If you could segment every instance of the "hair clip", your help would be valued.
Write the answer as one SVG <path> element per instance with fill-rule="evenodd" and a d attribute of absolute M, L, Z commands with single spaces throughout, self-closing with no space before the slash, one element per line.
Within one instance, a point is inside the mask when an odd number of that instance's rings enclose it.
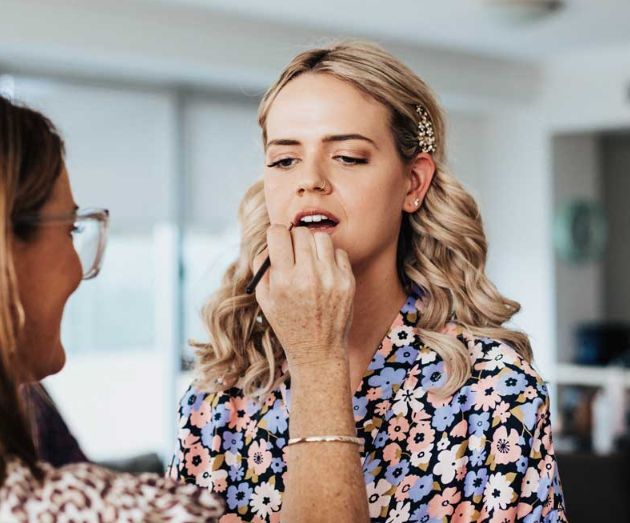
<path fill-rule="evenodd" d="M 436 139 L 433 125 L 429 113 L 423 105 L 419 104 L 416 107 L 416 111 L 419 115 L 418 130 L 418 143 L 420 148 L 420 152 L 433 153 L 436 151 Z"/>

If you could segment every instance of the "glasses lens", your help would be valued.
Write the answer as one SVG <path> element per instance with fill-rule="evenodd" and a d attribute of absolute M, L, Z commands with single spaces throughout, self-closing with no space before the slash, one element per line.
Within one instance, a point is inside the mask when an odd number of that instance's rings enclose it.
<path fill-rule="evenodd" d="M 104 246 L 104 235 L 105 227 L 104 223 L 96 219 L 79 219 L 75 222 L 73 236 L 73 244 L 81 262 L 84 279 L 92 278 L 97 275 L 100 269 L 100 263 Z"/>

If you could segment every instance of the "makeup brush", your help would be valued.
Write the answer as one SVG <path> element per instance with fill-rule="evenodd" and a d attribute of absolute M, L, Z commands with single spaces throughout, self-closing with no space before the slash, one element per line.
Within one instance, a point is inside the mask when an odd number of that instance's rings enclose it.
<path fill-rule="evenodd" d="M 269 255 L 265 260 L 245 289 L 247 294 L 252 294 L 254 291 L 257 285 L 271 265 Z M 289 232 L 294 227 L 294 223 L 293 225 L 292 221 L 288 228 Z"/>

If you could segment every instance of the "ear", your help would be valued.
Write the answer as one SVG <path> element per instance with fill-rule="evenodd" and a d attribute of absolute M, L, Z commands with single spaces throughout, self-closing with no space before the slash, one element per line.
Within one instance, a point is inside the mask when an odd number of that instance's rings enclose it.
<path fill-rule="evenodd" d="M 415 212 L 419 209 L 432 181 L 436 168 L 435 164 L 432 157 L 429 153 L 418 153 L 415 158 L 411 161 L 407 167 L 407 190 L 403 204 L 403 210 L 409 213 Z"/>

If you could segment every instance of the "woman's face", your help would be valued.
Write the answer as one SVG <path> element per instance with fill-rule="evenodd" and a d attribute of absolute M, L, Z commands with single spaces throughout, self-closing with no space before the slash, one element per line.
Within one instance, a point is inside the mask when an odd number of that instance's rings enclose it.
<path fill-rule="evenodd" d="M 347 251 L 356 275 L 375 260 L 383 257 L 395 259 L 398 235 L 403 211 L 410 212 L 417 210 L 416 200 L 422 201 L 432 177 L 434 165 L 430 155 L 422 154 L 408 164 L 404 163 L 397 152 L 390 126 L 390 116 L 386 107 L 348 83 L 326 74 L 306 73 L 292 80 L 280 91 L 269 110 L 266 125 L 267 135 L 264 182 L 266 202 L 271 223 L 289 224 L 299 218 L 302 211 L 331 217 L 337 224 L 331 227 L 309 225 L 314 230 L 322 230 L 332 235 L 334 245 Z"/>
<path fill-rule="evenodd" d="M 73 245 L 72 237 L 73 221 L 66 222 L 43 223 L 36 226 L 37 230 L 31 239 L 24 241 L 14 238 L 13 243 L 13 252 L 17 275 L 19 293 L 25 315 L 25 324 L 18 343 L 22 363 L 32 379 L 39 380 L 60 370 L 65 362 L 65 355 L 60 336 L 62 315 L 67 300 L 76 289 L 81 281 L 82 273 L 81 263 Z M 40 211 L 41 216 L 71 214 L 77 209 L 71 190 L 68 176 L 65 169 L 56 181 L 51 195 Z"/>

